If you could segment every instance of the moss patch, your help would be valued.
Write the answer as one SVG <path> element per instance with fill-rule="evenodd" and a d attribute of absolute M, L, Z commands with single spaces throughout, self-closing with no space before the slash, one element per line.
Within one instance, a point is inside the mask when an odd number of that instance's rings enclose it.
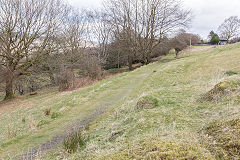
<path fill-rule="evenodd" d="M 239 91 L 240 84 L 240 80 L 238 79 L 228 79 L 221 81 L 221 82 L 214 86 L 214 88 L 207 92 L 201 99 L 201 101 L 212 101 L 217 103 L 221 101 L 224 97 L 234 92 Z"/>
<path fill-rule="evenodd" d="M 209 146 L 209 150 L 213 153 L 215 154 L 217 159 L 239 159 L 240 155 L 240 119 L 235 119 L 230 121 L 224 122 L 215 122 L 208 126 L 204 131 L 207 136 L 207 141 L 210 142 Z"/>
<path fill-rule="evenodd" d="M 146 109 L 150 109 L 154 108 L 158 106 L 158 99 L 150 96 L 144 96 L 146 97 L 142 97 L 138 100 L 137 105 L 138 106 L 136 106 L 138 110 Z"/>

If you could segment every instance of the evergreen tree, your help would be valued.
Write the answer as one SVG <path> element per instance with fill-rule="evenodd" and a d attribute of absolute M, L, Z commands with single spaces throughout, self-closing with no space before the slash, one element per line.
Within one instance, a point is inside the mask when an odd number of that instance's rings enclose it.
<path fill-rule="evenodd" d="M 210 42 L 212 45 L 218 44 L 220 40 L 219 36 L 217 34 L 213 34 L 211 39 Z"/>

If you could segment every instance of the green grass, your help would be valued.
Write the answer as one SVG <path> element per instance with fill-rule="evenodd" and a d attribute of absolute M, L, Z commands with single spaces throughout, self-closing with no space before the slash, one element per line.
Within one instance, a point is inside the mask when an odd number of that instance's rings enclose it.
<path fill-rule="evenodd" d="M 4 93 L 2 92 L 0 92 L 0 101 L 3 101 L 4 99 Z"/>
<path fill-rule="evenodd" d="M 238 74 L 238 72 L 232 71 L 227 71 L 225 74 L 229 76 L 236 75 Z"/>
<path fill-rule="evenodd" d="M 173 54 L 163 58 L 167 61 L 157 62 L 140 68 L 132 72 L 125 73 L 102 81 L 92 86 L 71 92 L 59 93 L 52 91 L 30 98 L 16 101 L 11 103 L 19 106 L 0 115 L 0 153 L 3 158 L 10 156 L 18 155 L 29 148 L 43 143 L 62 132 L 69 123 L 79 119 L 83 119 L 91 114 L 95 109 L 107 106 L 109 110 L 106 114 L 91 124 L 85 134 L 88 135 L 89 139 L 84 149 L 82 149 L 73 154 L 65 153 L 62 145 L 48 152 L 43 159 L 137 159 L 184 159 L 196 157 L 198 159 L 217 159 L 216 148 L 209 149 L 210 142 L 202 138 L 206 134 L 201 131 L 211 125 L 212 122 L 219 121 L 228 121 L 235 118 L 240 118 L 240 114 L 239 109 L 240 99 L 238 94 L 225 97 L 221 102 L 217 104 L 213 102 L 199 102 L 198 99 L 204 94 L 213 89 L 216 84 L 229 77 L 226 72 L 232 70 L 240 72 L 240 55 L 239 55 L 240 43 L 219 48 L 213 48 L 206 50 L 192 52 L 181 55 L 179 59 L 175 59 Z M 136 107 L 140 97 L 153 97 L 157 104 L 153 107 L 142 110 L 137 110 Z M 6 129 L 9 125 L 17 131 L 17 136 L 9 140 L 7 137 Z M 62 113 L 59 117 L 52 119 L 51 116 L 45 117 L 43 111 L 47 108 L 51 108 L 51 112 Z M 44 124 L 39 127 L 33 127 L 40 122 Z M 24 124 L 22 121 L 23 117 L 27 120 Z"/>

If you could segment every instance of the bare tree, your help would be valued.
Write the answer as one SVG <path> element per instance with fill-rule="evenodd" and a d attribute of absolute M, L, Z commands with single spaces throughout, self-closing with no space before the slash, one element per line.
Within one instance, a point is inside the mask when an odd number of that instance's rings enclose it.
<path fill-rule="evenodd" d="M 181 29 L 176 35 L 176 36 L 169 41 L 169 46 L 170 44 L 171 49 L 175 49 L 176 51 L 176 58 L 178 58 L 179 54 L 179 52 L 191 45 L 192 45 L 196 44 L 200 42 L 200 36 L 195 34 L 189 33 L 188 33 L 184 30 Z"/>
<path fill-rule="evenodd" d="M 102 65 L 106 65 L 105 64 L 109 55 L 109 46 L 112 41 L 113 36 L 113 32 L 111 23 L 108 23 L 104 12 L 100 10 L 92 10 L 94 11 L 89 11 L 88 14 L 89 20 L 91 25 L 89 25 L 89 31 L 91 42 L 97 47 L 93 47 L 96 49 L 92 50 L 96 52 L 94 53 L 98 59 L 98 60 Z"/>
<path fill-rule="evenodd" d="M 15 76 L 23 75 L 31 66 L 39 61 L 39 57 L 43 54 L 48 53 L 50 49 L 49 45 L 50 39 L 58 27 L 59 15 L 62 13 L 61 8 L 62 4 L 60 0 L 0 0 L 0 44 L 1 42 L 0 51 L 0 56 L 2 59 L 1 65 L 6 72 L 5 83 L 6 81 L 6 86 L 5 90 L 6 94 L 5 99 L 10 99 L 14 97 L 13 90 L 13 81 Z"/>
<path fill-rule="evenodd" d="M 46 64 L 42 67 L 49 71 L 50 75 L 58 75 L 56 77 L 58 82 L 60 91 L 64 91 L 69 89 L 73 89 L 76 87 L 75 82 L 75 76 L 74 71 L 83 71 L 84 75 L 89 76 L 85 74 L 87 72 L 92 75 L 94 66 L 98 66 L 99 67 L 100 62 L 104 55 L 102 54 L 95 54 L 95 50 L 97 50 L 91 42 L 90 44 L 90 37 L 93 35 L 89 33 L 92 28 L 90 28 L 94 22 L 89 22 L 92 21 L 85 10 L 76 10 L 70 6 L 65 9 L 68 14 L 61 19 L 62 27 L 63 29 L 54 37 L 53 42 L 54 40 L 53 46 L 54 50 L 46 58 Z M 100 58 L 97 62 L 96 57 Z M 94 57 L 94 62 L 92 61 Z M 95 65 L 91 65 L 95 63 Z"/>
<path fill-rule="evenodd" d="M 143 62 L 146 64 L 150 62 L 152 53 L 155 47 L 159 45 L 164 37 L 168 36 L 178 29 L 183 28 L 188 26 L 191 19 L 191 12 L 188 10 L 184 10 L 180 1 L 176 0 L 117 0 L 108 0 L 105 4 L 105 11 L 108 18 L 108 22 L 111 23 L 114 28 L 116 37 L 123 42 L 125 50 L 129 57 L 129 64 L 132 61 L 134 56 L 139 53 L 141 54 Z M 131 63 L 129 66 L 131 69 Z"/>
<path fill-rule="evenodd" d="M 225 21 L 220 25 L 218 30 L 219 30 L 220 35 L 222 38 L 226 38 L 228 41 L 232 39 L 233 38 L 237 37 L 240 33 L 240 20 L 237 16 L 233 16 L 227 19 L 225 19 Z"/>
<path fill-rule="evenodd" d="M 77 63 L 78 59 L 83 52 L 86 47 L 88 47 L 87 36 L 88 25 L 86 17 L 83 11 L 81 13 L 78 11 L 71 8 L 71 10 L 68 14 L 68 15 L 65 19 L 63 26 L 64 28 L 57 38 L 59 38 L 57 43 L 58 43 L 60 51 L 61 52 L 65 55 L 64 59 L 68 59 L 69 65 L 73 66 Z"/>

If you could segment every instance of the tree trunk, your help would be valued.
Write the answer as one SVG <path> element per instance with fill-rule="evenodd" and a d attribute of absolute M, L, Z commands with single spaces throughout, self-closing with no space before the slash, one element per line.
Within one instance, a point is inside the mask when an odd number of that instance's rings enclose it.
<path fill-rule="evenodd" d="M 147 51 L 146 60 L 146 64 L 150 64 L 151 62 L 151 58 L 153 50 L 154 49 L 150 46 L 148 53 Z M 152 43 L 151 45 L 153 45 Z"/>
<path fill-rule="evenodd" d="M 53 73 L 51 71 L 48 73 L 51 83 L 51 85 L 54 86 L 56 85 L 56 80 Z"/>
<path fill-rule="evenodd" d="M 120 67 L 120 61 L 119 50 L 118 52 L 118 65 L 117 63 L 118 67 L 119 69 Z"/>
<path fill-rule="evenodd" d="M 13 71 L 9 69 L 8 69 L 5 80 L 6 84 L 5 89 L 5 95 L 6 93 L 4 100 L 14 99 L 12 98 L 14 98 L 13 83 L 14 78 Z"/>
<path fill-rule="evenodd" d="M 146 59 L 146 64 L 152 63 L 151 62 L 151 56 L 150 58 L 151 53 L 148 53 Z"/>
<path fill-rule="evenodd" d="M 131 55 L 129 55 L 128 58 L 128 66 L 130 71 L 133 70 L 133 65 L 132 67 L 133 63 L 133 59 Z"/>

